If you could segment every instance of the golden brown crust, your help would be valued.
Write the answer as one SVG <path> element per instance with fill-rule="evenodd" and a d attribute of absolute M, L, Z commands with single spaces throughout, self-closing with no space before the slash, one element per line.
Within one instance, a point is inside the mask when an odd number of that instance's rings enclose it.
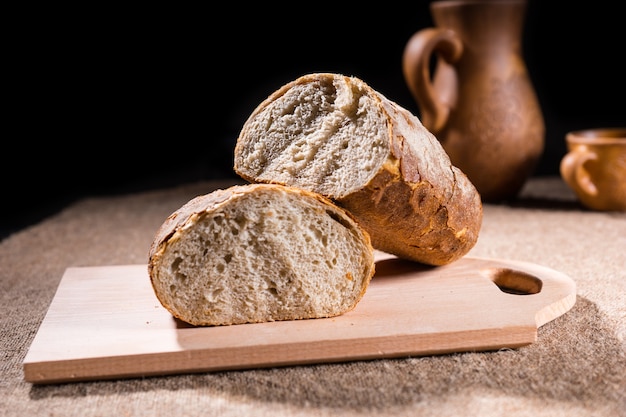
<path fill-rule="evenodd" d="M 381 109 L 387 113 L 390 129 L 391 155 L 376 176 L 360 190 L 339 200 L 338 203 L 352 213 L 370 233 L 374 247 L 401 257 L 433 265 L 444 265 L 464 256 L 477 242 L 483 215 L 480 195 L 465 174 L 451 164 L 450 160 L 434 137 L 425 129 L 417 117 L 373 90 L 380 99 Z M 414 142 L 418 138 L 419 147 L 409 146 L 407 138 Z"/>

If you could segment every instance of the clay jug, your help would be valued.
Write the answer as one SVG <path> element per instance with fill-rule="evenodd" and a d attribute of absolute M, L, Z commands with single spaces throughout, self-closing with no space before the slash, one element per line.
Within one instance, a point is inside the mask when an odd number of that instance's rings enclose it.
<path fill-rule="evenodd" d="M 418 30 L 406 44 L 402 62 L 405 81 L 417 103 L 423 124 L 438 138 L 453 163 L 467 175 L 476 187 L 484 201 L 500 201 L 514 198 L 535 169 L 544 148 L 545 125 L 539 103 L 522 55 L 522 36 L 526 10 L 526 0 L 438 0 L 429 5 L 435 26 Z"/>

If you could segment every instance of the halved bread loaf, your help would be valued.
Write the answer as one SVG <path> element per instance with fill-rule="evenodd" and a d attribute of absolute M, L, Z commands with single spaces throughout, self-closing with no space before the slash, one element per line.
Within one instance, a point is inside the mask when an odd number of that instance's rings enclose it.
<path fill-rule="evenodd" d="M 375 248 L 408 259 L 432 265 L 447 264 L 465 255 L 476 243 L 482 221 L 482 205 L 480 195 L 466 175 L 453 165 L 438 140 L 424 127 L 416 116 L 376 91 L 358 78 L 329 73 L 316 73 L 303 76 L 285 85 L 273 93 L 256 108 L 245 123 L 237 140 L 234 156 L 234 171 L 243 178 L 254 183 L 276 183 L 294 186 L 325 195 L 350 212 L 369 233 Z"/>
<path fill-rule="evenodd" d="M 369 236 L 348 213 L 323 196 L 300 189 L 271 184 L 250 184 L 234 186 L 194 198 L 168 217 L 158 231 L 150 249 L 148 271 L 157 298 L 175 317 L 194 325 L 225 325 L 258 322 L 329 317 L 342 314 L 354 308 L 363 296 L 374 273 L 374 252 Z"/>

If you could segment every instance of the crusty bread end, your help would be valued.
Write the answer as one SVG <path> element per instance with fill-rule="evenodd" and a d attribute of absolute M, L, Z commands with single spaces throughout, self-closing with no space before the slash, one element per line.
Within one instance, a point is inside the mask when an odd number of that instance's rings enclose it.
<path fill-rule="evenodd" d="M 465 255 L 477 242 L 483 216 L 481 197 L 466 175 L 453 164 L 435 136 L 425 128 L 416 116 L 376 91 L 358 78 L 329 73 L 315 73 L 305 75 L 281 87 L 256 107 L 243 126 L 235 146 L 234 169 L 239 176 L 251 182 L 279 183 L 302 188 L 325 195 L 350 212 L 369 233 L 375 248 L 402 258 L 433 265 L 447 264 Z"/>

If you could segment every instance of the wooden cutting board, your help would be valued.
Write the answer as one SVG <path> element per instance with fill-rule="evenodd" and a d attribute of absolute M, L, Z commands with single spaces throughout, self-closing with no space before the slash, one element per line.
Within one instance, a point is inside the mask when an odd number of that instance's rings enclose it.
<path fill-rule="evenodd" d="M 67 269 L 46 315 L 23 362 L 24 380 L 37 384 L 227 370 L 439 354 L 468 351 L 484 351 L 525 346 L 536 341 L 538 327 L 567 312 L 576 302 L 576 287 L 574 281 L 562 273 L 533 263 L 466 257 L 443 267 L 429 267 L 401 260 L 383 253 L 377 253 L 376 273 L 364 297 L 355 309 L 339 317 L 216 327 L 194 327 L 174 319 L 159 303 L 152 290 L 145 265 L 127 265 L 96 267 L 72 267 Z"/>

